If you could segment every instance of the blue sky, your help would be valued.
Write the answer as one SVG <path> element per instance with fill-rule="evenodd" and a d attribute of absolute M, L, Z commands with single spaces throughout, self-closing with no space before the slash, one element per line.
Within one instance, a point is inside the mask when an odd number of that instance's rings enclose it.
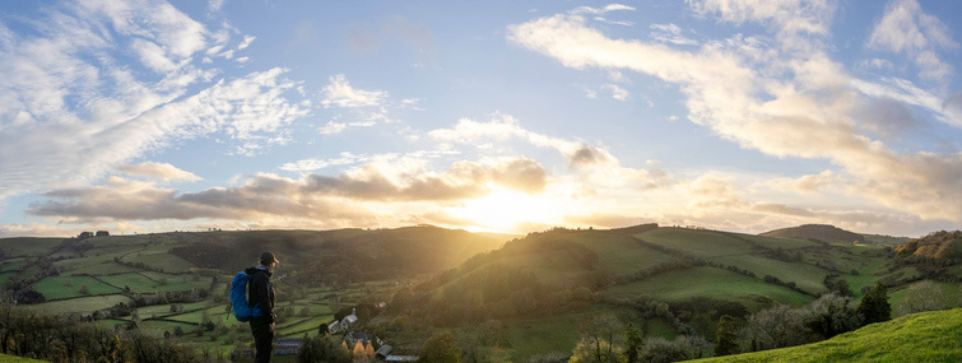
<path fill-rule="evenodd" d="M 959 3 L 952 1 L 775 1 L 723 0 L 598 2 L 594 1 L 491 2 L 143 1 L 93 0 L 0 3 L 0 236 L 67 235 L 98 228 L 123 233 L 200 229 L 392 227 L 423 223 L 446 227 L 523 233 L 558 226 L 608 228 L 649 222 L 697 226 L 755 233 L 803 223 L 826 223 L 861 232 L 916 236 L 962 225 L 962 94 L 959 79 Z"/>

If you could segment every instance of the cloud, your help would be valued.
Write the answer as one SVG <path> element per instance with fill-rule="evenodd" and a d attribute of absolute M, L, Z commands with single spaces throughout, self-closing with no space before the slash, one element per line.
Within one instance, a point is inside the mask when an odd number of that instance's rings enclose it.
<path fill-rule="evenodd" d="M 696 51 L 684 51 L 636 40 L 612 39 L 587 25 L 583 17 L 561 14 L 540 18 L 508 27 L 507 38 L 510 42 L 555 59 L 565 66 L 576 69 L 629 70 L 653 76 L 678 85 L 685 95 L 691 121 L 710 128 L 718 135 L 740 145 L 772 156 L 828 160 L 839 167 L 850 182 L 847 191 L 869 198 L 895 210 L 904 211 L 925 219 L 949 219 L 962 222 L 962 206 L 953 201 L 962 198 L 962 186 L 957 182 L 962 176 L 962 154 L 899 151 L 858 132 L 877 120 L 864 118 L 872 86 L 854 79 L 823 50 L 820 40 L 801 36 L 805 34 L 827 35 L 826 20 L 831 18 L 830 5 L 795 1 L 758 3 L 756 8 L 746 1 L 705 1 L 692 3 L 696 11 L 720 13 L 723 20 L 763 22 L 777 28 L 782 39 L 773 49 L 740 37 L 705 45 Z M 942 101 L 916 89 L 909 82 L 897 96 L 929 104 L 931 109 L 941 108 Z M 698 203 L 735 202 L 739 199 L 721 198 Z M 713 189 L 697 188 L 689 191 L 696 194 Z M 827 17 L 815 16 L 828 11 Z"/>
<path fill-rule="evenodd" d="M 832 170 L 826 170 L 819 174 L 807 175 L 797 178 L 776 178 L 765 183 L 774 189 L 798 193 L 812 194 L 816 194 L 823 188 L 839 182 L 838 177 Z"/>
<path fill-rule="evenodd" d="M 695 0 L 688 2 L 695 12 L 704 15 L 710 13 L 718 13 L 722 20 L 740 24 L 750 21 L 774 25 L 782 37 L 803 33 L 821 35 L 828 35 L 828 28 L 831 23 L 835 7 L 834 2 L 821 0 L 780 0 L 768 1 L 746 0 Z"/>
<path fill-rule="evenodd" d="M 374 90 L 370 91 L 353 88 L 343 74 L 340 74 L 330 77 L 330 84 L 323 88 L 321 102 L 325 108 L 329 108 L 333 106 L 345 108 L 353 108 L 362 107 L 379 106 L 383 104 L 384 100 L 388 95 L 386 91 Z"/>
<path fill-rule="evenodd" d="M 499 115 L 487 123 L 477 122 L 466 118 L 459 120 L 453 129 L 439 129 L 431 131 L 427 134 L 433 139 L 463 143 L 473 143 L 482 139 L 489 139 L 502 140 L 513 137 L 517 137 L 525 140 L 535 146 L 552 148 L 558 151 L 570 161 L 570 168 L 617 164 L 617 160 L 606 150 L 581 142 L 564 140 L 529 131 L 521 127 L 516 119 L 508 115 Z"/>
<path fill-rule="evenodd" d="M 681 28 L 672 23 L 667 24 L 651 24 L 650 28 L 654 30 L 650 34 L 651 38 L 661 42 L 679 45 L 698 45 L 697 41 L 685 37 L 681 35 Z"/>
<path fill-rule="evenodd" d="M 250 46 L 250 44 L 257 38 L 249 35 L 245 35 L 243 41 L 238 45 L 237 49 L 239 50 L 243 50 Z"/>
<path fill-rule="evenodd" d="M 489 190 L 487 184 L 495 184 L 526 193 L 538 193 L 544 189 L 546 182 L 546 172 L 540 164 L 530 159 L 518 158 L 478 163 L 463 161 L 455 163 L 444 174 L 423 173 L 423 165 L 413 159 L 401 158 L 389 164 L 382 162 L 370 163 L 336 177 L 313 175 L 308 176 L 308 189 L 316 192 L 366 200 L 455 200 L 476 198 L 486 194 Z"/>
<path fill-rule="evenodd" d="M 194 57 L 208 46 L 224 39 L 165 2 L 151 1 L 112 2 L 93 1 L 50 8 L 44 21 L 29 23 L 36 31 L 19 34 L 10 39 L 10 46 L 0 50 L 0 119 L 4 120 L 0 134 L 0 164 L 5 166 L 0 178 L 0 198 L 61 185 L 89 183 L 121 163 L 164 148 L 176 141 L 220 132 L 235 143 L 236 152 L 247 153 L 283 140 L 284 127 L 308 112 L 302 103 L 291 103 L 286 92 L 298 84 L 282 77 L 286 70 L 278 68 L 215 81 L 218 69 L 201 67 Z M 116 59 L 133 54 L 152 74 L 144 74 Z"/>
<path fill-rule="evenodd" d="M 208 3 L 208 11 L 213 12 L 220 11 L 225 3 L 226 3 L 226 0 L 209 0 Z"/>
<path fill-rule="evenodd" d="M 333 121 L 329 121 L 328 123 L 318 129 L 319 134 L 336 134 L 341 132 L 345 130 L 348 125 L 344 123 L 340 123 Z"/>
<path fill-rule="evenodd" d="M 568 12 L 571 14 L 582 14 L 603 15 L 609 12 L 616 11 L 634 11 L 635 8 L 627 5 L 619 4 L 610 4 L 602 8 L 595 8 L 587 6 L 580 6 Z"/>
<path fill-rule="evenodd" d="M 203 218 L 233 220 L 246 220 L 271 217 L 300 218 L 330 218 L 351 221 L 356 226 L 362 225 L 375 215 L 366 203 L 405 202 L 442 202 L 476 198 L 490 193 L 493 185 L 530 194 L 542 193 L 547 183 L 547 172 L 538 162 L 523 158 L 511 158 L 484 160 L 478 162 L 458 161 L 443 173 L 428 172 L 422 160 L 407 157 L 388 160 L 376 160 L 334 177 L 309 174 L 298 180 L 280 177 L 272 174 L 258 174 L 250 177 L 240 186 L 225 188 L 217 187 L 195 192 L 181 193 L 173 189 L 161 188 L 152 183 L 127 180 L 112 176 L 101 186 L 58 189 L 41 194 L 49 200 L 30 204 L 26 212 L 35 216 L 57 217 L 73 222 L 132 220 L 186 220 Z M 415 212 L 407 211 L 400 214 L 410 214 Z"/>
<path fill-rule="evenodd" d="M 379 161 L 385 161 L 394 160 L 403 157 L 407 157 L 419 159 L 430 159 L 437 158 L 448 155 L 456 155 L 461 153 L 455 150 L 441 148 L 437 150 L 423 150 L 403 154 L 395 153 L 368 155 L 358 155 L 348 152 L 342 152 L 337 158 L 317 158 L 305 159 L 290 163 L 283 164 L 279 169 L 287 171 L 302 172 L 318 170 L 332 166 L 349 165 Z"/>
<path fill-rule="evenodd" d="M 927 79 L 938 80 L 950 75 L 953 71 L 951 66 L 941 61 L 935 53 L 936 49 L 955 49 L 959 45 L 951 38 L 949 28 L 935 16 L 924 13 L 916 0 L 893 0 L 888 3 L 884 16 L 876 24 L 868 41 L 868 47 L 886 50 L 899 54 L 903 54 L 914 60 L 916 64 L 920 69 L 920 77 Z"/>
<path fill-rule="evenodd" d="M 865 60 L 859 63 L 859 67 L 873 69 L 890 69 L 894 68 L 894 64 L 889 60 L 877 58 Z"/>
<path fill-rule="evenodd" d="M 137 164 L 121 164 L 116 167 L 118 171 L 128 175 L 139 176 L 164 180 L 164 181 L 181 180 L 195 182 L 203 179 L 192 173 L 179 169 L 168 163 L 148 162 Z"/>
<path fill-rule="evenodd" d="M 602 86 L 602 88 L 610 90 L 612 94 L 612 98 L 621 101 L 627 101 L 630 95 L 628 91 L 614 84 L 606 84 Z"/>

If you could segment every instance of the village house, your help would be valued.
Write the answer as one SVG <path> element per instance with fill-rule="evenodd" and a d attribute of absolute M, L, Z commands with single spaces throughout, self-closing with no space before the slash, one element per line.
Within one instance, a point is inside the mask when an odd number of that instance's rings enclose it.
<path fill-rule="evenodd" d="M 335 334 L 341 331 L 346 331 L 349 329 L 357 322 L 356 309 L 352 309 L 352 313 L 339 321 L 334 321 L 328 325 L 328 333 Z"/>

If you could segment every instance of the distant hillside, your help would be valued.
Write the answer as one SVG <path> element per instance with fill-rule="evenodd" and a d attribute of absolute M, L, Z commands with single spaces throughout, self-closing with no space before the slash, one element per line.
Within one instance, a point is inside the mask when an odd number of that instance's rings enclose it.
<path fill-rule="evenodd" d="M 962 255 L 962 231 L 951 232 L 943 231 L 933 233 L 921 238 L 913 240 L 897 248 L 896 249 L 896 257 L 900 259 L 905 259 L 913 257 L 921 259 L 926 259 L 938 261 L 943 261 L 958 260 Z"/>
<path fill-rule="evenodd" d="M 349 229 L 325 231 L 275 231 L 202 233 L 190 243 L 171 249 L 170 253 L 186 260 L 200 268 L 216 269 L 228 273 L 252 265 L 261 252 L 269 250 L 274 252 L 281 261 L 285 271 L 297 271 L 295 279 L 305 282 L 313 281 L 346 283 L 438 272 L 456 266 L 474 255 L 501 247 L 513 235 L 475 234 L 462 230 L 452 230 L 430 226 L 418 226 L 393 229 L 364 230 L 360 229 Z"/>
<path fill-rule="evenodd" d="M 785 362 L 789 363 L 826 362 L 962 362 L 962 328 L 962 308 L 948 311 L 928 312 L 905 316 L 889 322 L 872 324 L 856 331 L 844 334 L 822 342 L 796 347 L 693 361 L 698 362 L 736 363 L 741 362 Z"/>
<path fill-rule="evenodd" d="M 814 239 L 826 242 L 841 243 L 853 243 L 851 242 L 866 243 L 865 237 L 859 234 L 838 228 L 831 225 L 811 224 L 775 230 L 759 234 L 762 236 L 774 237 Z"/>
<path fill-rule="evenodd" d="M 867 234 L 863 233 L 862 235 L 865 239 L 867 244 L 879 246 L 892 246 L 890 247 L 900 246 L 912 240 L 912 238 L 908 237 L 898 237 L 886 235 L 871 234 Z"/>

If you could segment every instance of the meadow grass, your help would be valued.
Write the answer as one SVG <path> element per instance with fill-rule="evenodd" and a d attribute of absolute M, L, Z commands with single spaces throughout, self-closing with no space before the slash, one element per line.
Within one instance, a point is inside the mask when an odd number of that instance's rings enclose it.
<path fill-rule="evenodd" d="M 698 360 L 694 362 L 715 362 L 719 363 L 760 362 L 812 363 L 829 362 L 875 362 L 882 363 L 893 362 L 962 362 L 962 308 L 948 311 L 919 313 L 903 317 L 887 322 L 872 324 L 853 332 L 846 333 L 822 342 L 796 347 L 723 357 Z"/>
<path fill-rule="evenodd" d="M 316 316 L 304 321 L 305 318 L 297 317 L 292 317 L 288 318 L 290 323 L 291 322 L 295 324 L 277 327 L 277 332 L 278 336 L 285 337 L 292 334 L 292 333 L 306 330 L 310 330 L 316 332 L 321 324 L 326 324 L 334 319 L 334 315 L 326 315 L 322 316 Z"/>
<path fill-rule="evenodd" d="M 89 314 L 96 310 L 107 308 L 115 305 L 120 302 L 129 303 L 130 298 L 120 295 L 107 295 L 105 296 L 97 296 L 69 299 L 39 304 L 22 305 L 18 305 L 20 307 L 42 313 L 58 314 L 63 313 L 80 313 Z"/>
<path fill-rule="evenodd" d="M 17 271 L 23 268 L 25 262 L 23 258 L 18 258 L 14 259 L 11 259 L 0 262 L 0 270 L 5 272 L 10 271 Z"/>
<path fill-rule="evenodd" d="M 34 359 L 26 358 L 10 355 L 0 354 L 0 363 L 47 363 L 44 361 Z"/>
<path fill-rule="evenodd" d="M 162 269 L 166 272 L 185 272 L 194 267 L 191 263 L 177 256 L 168 253 L 167 249 L 160 249 L 156 250 L 149 250 L 132 253 L 121 259 L 125 262 L 132 263 L 141 263 L 153 269 Z"/>
<path fill-rule="evenodd" d="M 120 293 L 121 290 L 101 282 L 90 276 L 54 276 L 45 278 L 38 282 L 33 284 L 34 289 L 42 294 L 48 300 L 71 298 L 93 295 L 93 296 Z M 88 286 L 89 294 L 84 295 L 80 292 L 82 286 Z M 71 280 L 71 286 L 65 286 L 67 280 Z"/>
<path fill-rule="evenodd" d="M 23 237 L 16 237 L 12 238 L 3 238 L 0 242 L 0 249 L 4 250 L 9 256 L 38 256 L 46 253 L 53 247 L 59 245 L 63 240 L 63 238 L 45 238 Z"/>
<path fill-rule="evenodd" d="M 832 272 L 808 264 L 782 261 L 764 257 L 752 248 L 750 244 L 736 237 L 749 238 L 754 241 L 772 240 L 783 240 L 779 239 L 744 235 L 730 236 L 731 234 L 681 228 L 665 227 L 642 233 L 635 236 L 645 241 L 676 250 L 684 252 L 692 256 L 730 265 L 753 272 L 760 278 L 769 275 L 776 277 L 785 282 L 795 282 L 797 286 L 811 293 L 816 293 L 826 290 L 823 283 L 824 276 Z M 779 242 L 768 241 L 769 244 Z"/>
<path fill-rule="evenodd" d="M 794 238 L 785 238 L 761 236 L 755 235 L 730 233 L 741 238 L 743 238 L 770 249 L 782 248 L 783 249 L 793 249 L 817 246 L 821 246 L 821 244 L 804 239 Z"/>
<path fill-rule="evenodd" d="M 814 298 L 793 290 L 748 277 L 725 270 L 708 267 L 697 267 L 690 269 L 673 271 L 658 275 L 644 280 L 623 285 L 615 285 L 606 290 L 605 294 L 612 297 L 636 300 L 639 296 L 646 295 L 657 300 L 669 302 L 681 302 L 704 296 L 743 303 L 750 308 L 754 305 L 754 297 L 765 296 L 779 302 L 799 306 L 809 302 Z"/>
<path fill-rule="evenodd" d="M 664 227 L 641 233 L 635 236 L 645 241 L 676 250 L 683 251 L 697 257 L 713 257 L 746 254 L 754 252 L 750 244 L 735 238 L 726 235 L 705 230 L 698 230 L 670 227 Z"/>
<path fill-rule="evenodd" d="M 138 312 L 145 313 L 156 313 L 159 315 L 165 315 L 170 314 L 170 306 L 174 304 L 167 304 L 165 305 L 158 305 L 138 308 Z M 176 304 L 183 306 L 184 311 L 190 311 L 203 308 L 207 306 L 211 303 L 207 300 L 193 303 Z"/>
<path fill-rule="evenodd" d="M 196 326 L 195 324 L 183 323 L 167 321 L 151 320 L 140 322 L 140 329 L 156 335 L 162 337 L 165 331 L 169 332 L 173 335 L 177 327 L 181 327 L 185 334 L 192 334 Z"/>

